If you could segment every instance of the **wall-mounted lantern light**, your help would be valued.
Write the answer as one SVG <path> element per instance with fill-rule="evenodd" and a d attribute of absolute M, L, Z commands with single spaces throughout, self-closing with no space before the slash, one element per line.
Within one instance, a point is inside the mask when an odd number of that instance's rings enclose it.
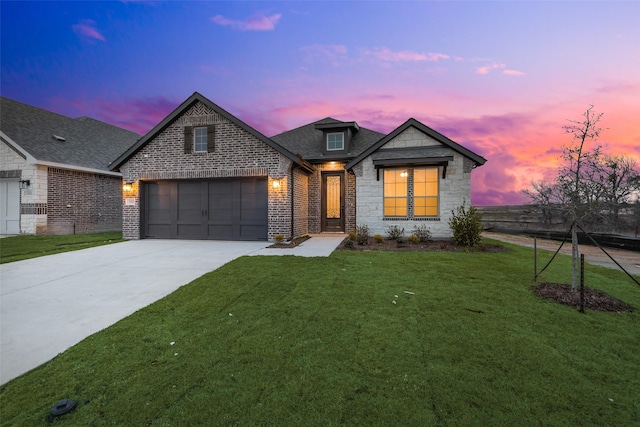
<path fill-rule="evenodd" d="M 133 190 L 133 185 L 135 181 L 131 180 L 125 180 L 124 184 L 123 185 L 123 189 L 125 192 L 129 192 Z"/>
<path fill-rule="evenodd" d="M 272 182 L 272 187 L 275 189 L 279 189 L 281 184 L 279 179 L 274 179 Z"/>
<path fill-rule="evenodd" d="M 26 180 L 21 180 L 19 181 L 20 189 L 27 189 L 30 185 L 30 180 L 28 179 Z"/>

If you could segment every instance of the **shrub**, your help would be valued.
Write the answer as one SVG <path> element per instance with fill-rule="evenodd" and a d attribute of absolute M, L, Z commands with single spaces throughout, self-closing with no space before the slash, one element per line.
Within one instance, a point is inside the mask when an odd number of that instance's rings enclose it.
<path fill-rule="evenodd" d="M 406 245 L 407 240 L 404 236 L 400 236 L 396 241 L 397 242 L 396 245 L 398 248 L 405 247 Z"/>
<path fill-rule="evenodd" d="M 356 240 L 357 235 L 355 231 L 350 231 L 348 234 L 348 239 L 352 241 Z"/>
<path fill-rule="evenodd" d="M 285 239 L 283 235 L 279 234 L 274 236 L 274 239 L 277 244 L 281 244 L 283 243 Z"/>
<path fill-rule="evenodd" d="M 393 226 L 389 226 L 387 232 L 387 236 L 389 240 L 397 240 L 401 239 L 404 235 L 404 228 L 401 228 L 395 225 Z"/>
<path fill-rule="evenodd" d="M 354 247 L 354 240 L 349 240 L 351 239 L 347 240 L 346 240 L 344 244 L 344 248 L 351 249 L 355 248 Z"/>
<path fill-rule="evenodd" d="M 453 233 L 453 240 L 458 245 L 470 247 L 478 245 L 481 241 L 481 234 L 483 230 L 481 223 L 482 216 L 475 207 L 470 206 L 468 210 L 465 207 L 464 202 L 463 205 L 458 207 L 455 213 L 452 209 L 452 216 L 448 223 Z"/>
<path fill-rule="evenodd" d="M 379 234 L 375 234 L 373 237 L 374 242 L 377 243 L 382 243 L 383 241 L 383 236 Z"/>
<path fill-rule="evenodd" d="M 360 245 L 364 245 L 368 243 L 369 233 L 369 229 L 367 225 L 357 225 L 356 228 L 356 242 Z"/>
<path fill-rule="evenodd" d="M 412 231 L 412 234 L 419 238 L 420 243 L 421 242 L 426 242 L 430 240 L 431 238 L 431 234 L 429 228 L 425 225 L 415 225 Z"/>
<path fill-rule="evenodd" d="M 417 235 L 413 234 L 407 238 L 408 243 L 416 244 L 420 242 L 421 242 L 421 240 Z"/>

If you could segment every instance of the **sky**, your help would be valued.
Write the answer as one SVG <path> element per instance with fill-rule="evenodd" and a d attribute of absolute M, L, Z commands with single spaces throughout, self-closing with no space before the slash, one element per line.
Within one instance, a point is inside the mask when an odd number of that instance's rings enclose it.
<path fill-rule="evenodd" d="M 602 135 L 587 148 L 602 145 L 607 154 L 628 156 L 640 161 L 640 1 L 527 1 L 388 1 L 274 2 L 132 1 L 13 2 L 0 1 L 0 93 L 6 97 L 72 117 L 88 116 L 144 134 L 196 91 L 268 136 L 330 116 L 387 134 L 412 117 L 489 160 L 472 173 L 472 203 L 476 205 L 508 205 L 528 202 L 522 192 L 533 182 L 555 178 L 562 147 L 573 143 L 562 127 L 579 118 L 591 104 L 601 117 Z"/>

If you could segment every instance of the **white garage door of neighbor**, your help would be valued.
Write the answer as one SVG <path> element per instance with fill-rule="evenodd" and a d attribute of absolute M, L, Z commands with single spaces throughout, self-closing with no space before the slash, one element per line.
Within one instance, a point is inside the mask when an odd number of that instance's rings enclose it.
<path fill-rule="evenodd" d="M 18 180 L 0 180 L 0 234 L 20 234 L 19 223 L 20 195 L 19 184 Z"/>

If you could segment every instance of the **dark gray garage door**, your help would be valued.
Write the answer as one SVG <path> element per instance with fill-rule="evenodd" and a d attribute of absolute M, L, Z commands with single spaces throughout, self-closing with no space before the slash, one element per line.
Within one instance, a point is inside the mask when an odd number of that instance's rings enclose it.
<path fill-rule="evenodd" d="M 266 240 L 268 211 L 267 179 L 244 178 L 242 179 L 226 179 L 203 181 L 162 181 L 145 183 L 143 196 L 144 204 L 144 218 L 143 223 L 144 237 L 151 238 L 202 239 L 233 240 Z"/>

